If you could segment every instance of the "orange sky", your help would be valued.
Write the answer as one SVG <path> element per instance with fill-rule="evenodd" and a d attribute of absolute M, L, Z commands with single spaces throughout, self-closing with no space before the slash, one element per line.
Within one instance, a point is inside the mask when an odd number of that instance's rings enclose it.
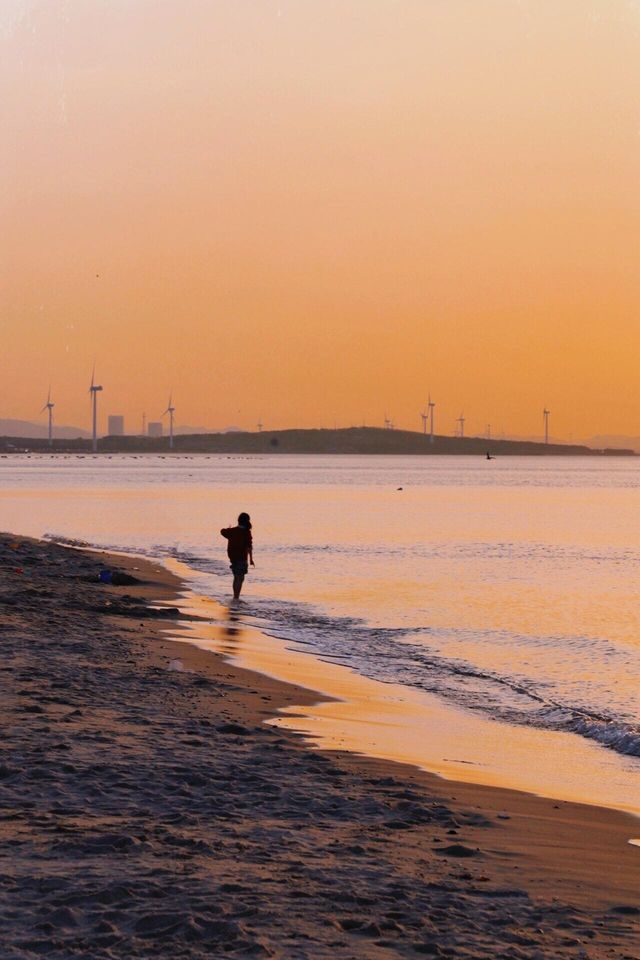
<path fill-rule="evenodd" d="M 143 411 L 157 419 L 173 386 L 177 422 L 213 426 L 266 426 L 380 424 L 386 411 L 399 426 L 417 428 L 429 388 L 437 402 L 437 430 L 450 433 L 462 409 L 471 434 L 491 424 L 512 434 L 540 434 L 544 403 L 552 410 L 552 435 L 578 438 L 600 432 L 640 433 L 640 162 L 640 3 L 621 0 L 9 0 L 0 6 L 0 318 L 2 337 L 0 417 L 36 418 L 52 381 L 58 422 L 89 426 L 88 382 L 94 357 L 102 384 L 101 412 L 124 413 L 132 430 Z"/>

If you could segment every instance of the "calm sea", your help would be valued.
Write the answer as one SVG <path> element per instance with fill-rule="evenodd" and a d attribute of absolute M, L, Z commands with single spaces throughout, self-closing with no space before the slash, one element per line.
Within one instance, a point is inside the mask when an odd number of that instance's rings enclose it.
<path fill-rule="evenodd" d="M 392 457 L 273 457 L 175 456 L 52 457 L 30 456 L 0 458 L 0 528 L 23 534 L 77 539 L 96 545 L 179 559 L 202 573 L 197 586 L 219 600 L 229 597 L 230 579 L 219 527 L 233 523 L 240 509 L 250 511 L 254 524 L 256 570 L 249 575 L 244 614 L 268 632 L 369 677 L 432 693 L 464 711 L 503 722 L 506 728 L 533 727 L 552 735 L 560 731 L 600 745 L 610 758 L 594 776 L 606 776 L 615 753 L 617 775 L 640 777 L 640 583 L 640 459 L 542 458 Z"/>

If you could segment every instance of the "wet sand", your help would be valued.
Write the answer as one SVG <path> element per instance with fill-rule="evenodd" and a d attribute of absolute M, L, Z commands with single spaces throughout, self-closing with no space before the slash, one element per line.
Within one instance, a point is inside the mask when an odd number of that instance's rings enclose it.
<path fill-rule="evenodd" d="M 4 733 L 0 751 L 0 921 L 2 958 L 197 958 L 201 957 L 368 958 L 435 956 L 490 958 L 640 958 L 640 849 L 626 842 L 640 833 L 637 822 L 624 814 L 496 789 L 444 781 L 409 767 L 352 755 L 314 751 L 297 735 L 265 724 L 278 710 L 318 699 L 309 691 L 236 668 L 221 657 L 169 638 L 179 611 L 149 605 L 178 598 L 182 584 L 161 567 L 119 557 L 108 563 L 145 581 L 141 585 L 115 586 L 94 583 L 105 557 L 7 535 L 0 537 L 1 713 Z"/>

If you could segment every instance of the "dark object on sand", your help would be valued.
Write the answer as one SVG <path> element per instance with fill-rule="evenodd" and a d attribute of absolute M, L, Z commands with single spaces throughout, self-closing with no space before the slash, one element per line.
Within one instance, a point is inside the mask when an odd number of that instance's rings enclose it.
<path fill-rule="evenodd" d="M 441 848 L 439 852 L 443 855 L 462 858 L 474 857 L 478 855 L 480 851 L 477 849 L 473 849 L 462 844 L 453 844 L 446 847 Z"/>
<path fill-rule="evenodd" d="M 111 584 L 117 586 L 133 585 L 140 583 L 139 579 L 131 575 L 117 571 L 113 571 L 106 569 L 100 571 L 98 579 L 100 583 Z"/>
<path fill-rule="evenodd" d="M 133 585 L 140 583 L 141 581 L 137 578 L 135 576 L 117 571 L 113 571 L 111 579 L 111 583 L 116 586 Z"/>

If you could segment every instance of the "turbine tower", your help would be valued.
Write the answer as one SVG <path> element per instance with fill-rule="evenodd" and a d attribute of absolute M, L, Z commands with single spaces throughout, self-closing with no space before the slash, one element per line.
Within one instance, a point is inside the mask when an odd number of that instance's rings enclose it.
<path fill-rule="evenodd" d="M 92 408 L 92 446 L 93 452 L 97 452 L 97 394 L 103 390 L 103 386 L 95 384 L 95 363 L 94 365 L 89 392 L 91 396 Z"/>
<path fill-rule="evenodd" d="M 430 443 L 434 443 L 434 414 L 435 402 L 432 401 L 429 393 L 428 403 L 428 407 L 430 420 Z"/>
<path fill-rule="evenodd" d="M 172 404 L 172 394 L 170 394 L 167 408 L 164 412 L 163 416 L 169 413 L 169 449 L 173 449 L 174 431 L 174 416 L 175 408 Z"/>
<path fill-rule="evenodd" d="M 543 411 L 544 431 L 544 442 L 547 446 L 549 442 L 549 417 L 550 411 L 545 407 Z"/>
<path fill-rule="evenodd" d="M 464 438 L 464 428 L 465 418 L 463 412 L 460 416 L 456 422 L 459 426 L 459 431 L 457 435 L 461 438 Z"/>
<path fill-rule="evenodd" d="M 48 395 L 46 404 L 42 407 L 41 413 L 47 410 L 48 412 L 48 446 L 52 448 L 53 440 L 52 428 L 53 424 L 53 409 L 55 405 L 51 400 L 51 390 L 49 386 Z"/>
<path fill-rule="evenodd" d="M 426 435 L 427 431 L 428 413 L 427 409 L 425 411 L 420 414 L 422 420 L 423 430 L 423 434 Z"/>

